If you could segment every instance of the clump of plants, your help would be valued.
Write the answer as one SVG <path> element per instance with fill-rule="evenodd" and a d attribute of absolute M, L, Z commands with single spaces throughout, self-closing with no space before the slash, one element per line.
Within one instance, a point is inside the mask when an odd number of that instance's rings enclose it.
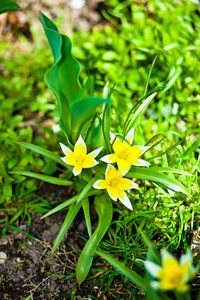
<path fill-rule="evenodd" d="M 148 259 L 142 263 L 150 275 L 145 279 L 135 272 L 128 269 L 103 252 L 96 250 L 103 237 L 109 230 L 113 217 L 113 206 L 117 204 L 121 211 L 129 209 L 134 216 L 134 200 L 137 196 L 142 181 L 147 181 L 161 189 L 166 197 L 177 193 L 184 200 L 191 195 L 184 186 L 174 178 L 174 172 L 186 176 L 192 175 L 184 170 L 169 167 L 165 155 L 181 143 L 182 141 L 166 149 L 162 143 L 165 137 L 161 134 L 155 134 L 138 145 L 135 141 L 141 129 L 140 118 L 150 104 L 165 87 L 161 85 L 155 86 L 152 91 L 148 91 L 149 80 L 155 61 L 153 62 L 144 91 L 144 96 L 131 107 L 126 115 L 122 117 L 123 122 L 119 122 L 120 118 L 117 110 L 113 111 L 112 96 L 114 88 L 110 83 L 105 83 L 101 96 L 95 89 L 95 81 L 90 72 L 90 58 L 88 62 L 88 75 L 87 80 L 84 84 L 80 84 L 80 76 L 81 68 L 80 64 L 72 55 L 71 51 L 72 45 L 70 40 L 67 36 L 60 34 L 55 24 L 40 12 L 40 18 L 54 57 L 54 64 L 46 74 L 46 82 L 55 95 L 58 104 L 60 119 L 59 125 L 63 135 L 60 146 L 63 153 L 62 157 L 55 153 L 36 145 L 16 140 L 16 144 L 34 151 L 62 166 L 63 173 L 58 177 L 21 170 L 9 171 L 11 175 L 21 175 L 31 177 L 57 185 L 72 186 L 76 195 L 62 203 L 48 212 L 42 217 L 47 217 L 69 206 L 65 220 L 53 246 L 53 252 L 56 250 L 65 234 L 78 212 L 82 207 L 85 217 L 89 239 L 81 253 L 76 268 L 76 277 L 79 285 L 86 279 L 92 264 L 94 252 L 105 258 L 147 293 L 148 299 L 171 299 L 163 293 L 167 290 L 175 290 L 175 297 L 180 300 L 181 294 L 185 295 L 185 299 L 189 299 L 188 288 L 189 281 L 193 279 L 198 270 L 192 266 L 190 253 L 182 257 L 179 264 L 167 251 L 162 252 L 162 268 L 160 264 L 160 258 L 156 251 L 151 251 Z M 91 219 L 89 205 L 91 200 L 98 216 L 98 224 L 94 232 L 92 232 Z M 162 152 L 152 156 L 150 151 L 160 144 L 164 147 Z M 158 158 L 166 162 L 163 166 L 158 165 Z M 171 276 L 171 269 L 175 270 L 175 277 Z M 152 250 L 151 243 L 147 242 L 148 246 Z M 162 173 L 170 173 L 171 177 Z M 152 277 L 158 279 L 153 281 Z M 149 185 L 148 190 L 153 186 Z"/>
<path fill-rule="evenodd" d="M 79 259 L 76 270 L 77 279 L 79 284 L 83 282 L 89 271 L 93 258 L 93 254 L 91 250 L 96 248 L 108 229 L 112 220 L 113 208 L 113 200 L 122 202 L 128 209 L 133 209 L 131 202 L 132 195 L 128 190 L 139 187 L 133 180 L 139 179 L 157 182 L 167 189 L 170 188 L 175 191 L 188 194 L 187 190 L 175 180 L 161 173 L 167 171 L 177 172 L 188 175 L 183 171 L 174 169 L 150 166 L 149 162 L 140 158 L 145 153 L 155 146 L 151 141 L 142 146 L 133 145 L 134 127 L 147 106 L 156 97 L 157 92 L 146 94 L 130 111 L 124 125 L 118 124 L 119 131 L 115 134 L 111 131 L 112 115 L 112 103 L 111 98 L 112 90 L 107 82 L 104 88 L 102 97 L 95 95 L 93 78 L 89 75 L 86 83 L 82 87 L 79 80 L 80 65 L 71 54 L 71 43 L 69 38 L 60 34 L 54 23 L 44 15 L 39 15 L 53 53 L 55 64 L 46 74 L 46 82 L 55 94 L 58 103 L 60 115 L 60 127 L 65 135 L 65 140 L 60 145 L 65 157 L 58 156 L 58 155 L 40 147 L 23 142 L 17 142 L 17 144 L 28 148 L 44 155 L 62 165 L 67 169 L 62 177 L 57 178 L 25 171 L 13 171 L 12 174 L 18 174 L 30 176 L 60 185 L 71 185 L 78 194 L 47 213 L 44 218 L 70 205 L 70 207 L 64 223 L 56 240 L 53 249 L 55 251 L 81 206 L 84 212 L 88 231 L 90 237 Z M 90 198 L 94 198 L 93 204 L 99 218 L 99 223 L 93 234 L 91 228 L 89 206 Z"/>

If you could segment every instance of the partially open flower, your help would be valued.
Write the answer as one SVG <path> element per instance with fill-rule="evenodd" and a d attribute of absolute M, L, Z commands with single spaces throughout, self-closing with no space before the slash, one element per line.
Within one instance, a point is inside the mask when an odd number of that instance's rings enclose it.
<path fill-rule="evenodd" d="M 124 141 L 122 141 L 118 138 L 111 132 L 110 131 L 111 142 L 113 143 L 112 148 L 113 146 L 114 153 L 113 154 L 109 154 L 101 158 L 101 160 L 107 163 L 114 163 L 116 162 L 119 168 L 123 175 L 127 173 L 131 167 L 132 165 L 139 166 L 148 166 L 151 164 L 150 163 L 138 158 L 150 147 L 144 146 L 131 146 L 133 142 L 134 132 L 134 128 L 132 128 L 127 134 Z"/>
<path fill-rule="evenodd" d="M 80 174 L 83 168 L 90 168 L 98 164 L 98 163 L 94 158 L 99 154 L 103 147 L 97 149 L 87 154 L 87 148 L 85 143 L 81 136 L 80 136 L 76 143 L 74 148 L 74 152 L 73 152 L 67 147 L 64 144 L 60 143 L 63 152 L 66 156 L 61 158 L 65 163 L 74 166 L 73 173 L 76 176 Z"/>
<path fill-rule="evenodd" d="M 118 199 L 127 207 L 132 210 L 132 206 L 128 197 L 125 191 L 138 186 L 138 185 L 134 183 L 130 180 L 125 178 L 123 178 L 123 175 L 120 170 L 116 170 L 112 165 L 108 165 L 106 170 L 105 179 L 100 180 L 96 181 L 93 187 L 97 189 L 107 189 L 107 191 L 110 197 L 115 201 Z"/>
<path fill-rule="evenodd" d="M 165 250 L 161 252 L 162 260 L 162 267 L 150 261 L 145 261 L 144 263 L 147 270 L 152 276 L 158 279 L 158 281 L 153 281 L 152 284 L 153 287 L 158 288 L 165 290 L 175 290 L 179 292 L 186 292 L 189 287 L 188 282 L 193 279 L 197 272 L 197 271 L 192 264 L 192 256 L 190 250 L 184 255 L 181 256 L 180 263 L 168 252 Z"/>

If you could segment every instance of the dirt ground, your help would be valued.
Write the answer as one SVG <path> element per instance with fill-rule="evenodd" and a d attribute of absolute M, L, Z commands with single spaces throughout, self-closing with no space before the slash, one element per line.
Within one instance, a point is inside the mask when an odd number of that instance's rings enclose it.
<path fill-rule="evenodd" d="M 59 247 L 53 255 L 52 252 L 52 247 L 55 240 L 65 218 L 67 211 L 63 211 L 46 218 L 41 219 L 42 214 L 38 214 L 32 215 L 32 220 L 29 234 L 34 237 L 37 241 L 30 239 L 24 234 L 18 232 L 10 231 L 6 232 L 7 240 L 0 237 L 0 252 L 5 252 L 7 256 L 6 262 L 1 264 L 0 273 L 0 299 L 21 300 L 32 294 L 32 299 L 84 299 L 88 295 L 97 295 L 97 287 L 91 286 L 91 282 L 86 280 L 79 289 L 76 280 L 74 276 L 78 255 L 85 244 L 83 237 L 88 238 L 85 221 L 82 211 L 80 211 L 73 222 Z M 55 198 L 55 187 L 45 183 L 40 191 L 38 191 L 38 195 L 42 194 L 46 201 Z M 97 218 L 96 213 L 92 210 L 92 220 L 94 229 L 97 224 Z M 23 225 L 17 226 L 25 232 L 28 226 L 26 220 Z M 66 200 L 66 189 L 63 189 L 57 197 L 64 196 Z M 77 293 L 80 297 L 71 298 L 72 292 L 78 289 Z"/>

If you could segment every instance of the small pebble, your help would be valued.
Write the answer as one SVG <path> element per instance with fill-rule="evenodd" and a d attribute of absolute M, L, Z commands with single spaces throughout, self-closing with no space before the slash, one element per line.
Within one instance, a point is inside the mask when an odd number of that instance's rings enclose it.
<path fill-rule="evenodd" d="M 7 258 L 7 256 L 5 252 L 0 252 L 0 264 L 4 264 Z"/>

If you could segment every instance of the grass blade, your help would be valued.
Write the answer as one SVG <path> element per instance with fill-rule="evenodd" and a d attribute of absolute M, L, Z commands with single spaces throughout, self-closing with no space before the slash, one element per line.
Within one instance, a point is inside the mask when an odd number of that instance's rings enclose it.
<path fill-rule="evenodd" d="M 134 271 L 130 269 L 122 263 L 116 260 L 111 256 L 103 251 L 95 250 L 94 252 L 98 255 L 102 257 L 106 260 L 121 273 L 125 276 L 127 277 L 134 283 L 141 288 L 146 291 L 148 290 L 148 286 L 146 280 L 139 275 Z"/>
<path fill-rule="evenodd" d="M 27 171 L 10 171 L 9 173 L 13 174 L 22 175 L 35 178 L 40 180 L 48 182 L 53 184 L 65 186 L 70 186 L 74 183 L 71 181 L 54 177 L 41 174 L 31 172 Z"/>
<path fill-rule="evenodd" d="M 32 144 L 24 142 L 21 142 L 15 141 L 13 142 L 21 146 L 26 147 L 26 148 L 34 151 L 45 156 L 58 163 L 63 165 L 64 166 L 68 168 L 70 168 L 70 166 L 65 164 L 59 156 L 59 155 L 56 154 L 39 146 Z"/>
<path fill-rule="evenodd" d="M 93 256 L 94 254 L 91 250 L 96 248 L 105 234 L 109 227 L 112 220 L 113 210 L 112 202 L 110 197 L 105 195 L 106 194 L 102 194 L 100 195 L 95 197 L 94 204 L 95 209 L 97 212 L 99 219 L 99 221 L 96 229 L 88 241 L 81 254 L 79 258 L 78 263 L 76 269 L 76 277 L 79 285 L 85 280 L 88 274 L 93 260 Z"/>
<path fill-rule="evenodd" d="M 85 218 L 86 222 L 86 224 L 89 236 L 90 237 L 92 232 L 91 227 L 91 220 L 90 216 L 89 203 L 89 199 L 87 198 L 83 198 L 81 202 L 84 213 Z"/>
<path fill-rule="evenodd" d="M 126 175 L 126 177 L 132 178 L 136 178 L 144 180 L 149 180 L 154 182 L 158 182 L 163 184 L 167 186 L 165 187 L 169 187 L 169 186 L 173 189 L 178 192 L 181 192 L 185 194 L 190 196 L 190 195 L 184 186 L 175 180 L 159 172 L 151 170 L 151 167 L 147 168 L 132 167 L 130 173 L 129 171 Z"/>
<path fill-rule="evenodd" d="M 56 250 L 65 234 L 75 217 L 80 209 L 81 205 L 81 203 L 75 204 L 77 203 L 73 203 L 70 207 L 64 222 L 58 235 L 55 241 L 53 246 L 52 253 Z"/>

